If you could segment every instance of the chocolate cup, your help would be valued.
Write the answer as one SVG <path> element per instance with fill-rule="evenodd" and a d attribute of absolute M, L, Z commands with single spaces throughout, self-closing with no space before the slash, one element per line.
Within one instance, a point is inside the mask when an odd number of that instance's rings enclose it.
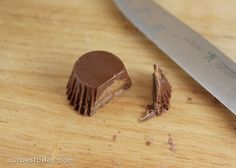
<path fill-rule="evenodd" d="M 67 84 L 67 97 L 70 102 L 74 107 L 79 113 L 85 116 L 90 116 L 94 114 L 98 108 L 109 102 L 112 98 L 121 94 L 125 90 L 131 87 L 131 81 L 123 63 L 118 57 L 111 53 L 103 51 L 92 51 L 81 56 L 76 62 L 74 66 L 69 80 Z"/>

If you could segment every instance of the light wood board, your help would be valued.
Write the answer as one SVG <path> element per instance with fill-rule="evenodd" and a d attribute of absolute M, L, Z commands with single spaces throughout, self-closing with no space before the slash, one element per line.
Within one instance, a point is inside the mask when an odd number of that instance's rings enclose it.
<path fill-rule="evenodd" d="M 148 40 L 121 15 L 111 0 L 0 0 L 0 167 L 5 168 L 19 167 L 23 168 L 74 167 L 122 167 L 169 168 L 236 168 L 236 133 L 233 115 L 220 103 Z M 118 55 L 124 62 L 133 83 L 133 87 L 121 96 L 116 98 L 97 112 L 93 117 L 84 117 L 77 114 L 69 104 L 66 98 L 65 87 L 75 61 L 83 54 L 92 50 L 106 50 Z M 207 38 L 236 62 L 236 0 L 230 0 L 194 0 L 157 0 L 161 5 Z M 139 123 L 138 119 L 145 113 L 145 105 L 151 103 L 152 67 L 154 63 L 161 64 L 173 88 L 173 96 L 171 100 L 171 108 L 167 113 L 143 123 Z M 9 163 L 9 158 L 23 158 L 44 157 L 57 159 L 61 158 L 72 158 L 74 162 L 64 163 Z M 169 135 L 172 137 L 175 149 L 171 151 L 168 143 Z"/>

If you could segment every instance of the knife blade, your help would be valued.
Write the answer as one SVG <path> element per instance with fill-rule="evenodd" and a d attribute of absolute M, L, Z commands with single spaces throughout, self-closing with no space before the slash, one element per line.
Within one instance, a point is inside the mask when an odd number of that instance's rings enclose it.
<path fill-rule="evenodd" d="M 200 84 L 221 102 L 236 115 L 236 65 L 234 61 L 229 58 L 222 52 L 213 45 L 198 33 L 172 15 L 152 0 L 114 0 L 116 5 L 125 16 L 129 20 L 150 40 L 158 47 L 181 67 Z"/>

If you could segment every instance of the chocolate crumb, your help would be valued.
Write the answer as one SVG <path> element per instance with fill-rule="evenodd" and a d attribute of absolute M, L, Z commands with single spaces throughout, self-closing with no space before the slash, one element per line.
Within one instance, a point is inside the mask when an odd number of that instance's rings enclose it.
<path fill-rule="evenodd" d="M 190 97 L 188 97 L 187 100 L 188 103 L 191 103 L 192 102 L 192 98 Z"/>
<path fill-rule="evenodd" d="M 168 142 L 169 146 L 169 150 L 171 151 L 175 151 L 176 150 L 175 147 L 174 141 L 172 137 L 171 138 L 171 134 L 169 134 Z"/>
<path fill-rule="evenodd" d="M 151 142 L 150 141 L 146 141 L 145 144 L 147 146 L 151 146 Z"/>
<path fill-rule="evenodd" d="M 116 141 L 117 135 L 113 135 L 112 140 L 115 141 Z"/>
<path fill-rule="evenodd" d="M 153 98 L 153 103 L 150 105 L 148 105 L 146 106 L 147 110 L 146 115 L 138 121 L 140 121 L 141 122 L 151 118 L 157 116 L 161 115 L 164 111 L 168 110 L 170 105 L 171 91 L 172 91 L 171 86 L 168 81 L 162 70 L 159 66 L 160 65 L 154 65 L 153 82 L 152 94 Z"/>
<path fill-rule="evenodd" d="M 61 147 L 57 148 L 60 150 L 61 150 Z"/>

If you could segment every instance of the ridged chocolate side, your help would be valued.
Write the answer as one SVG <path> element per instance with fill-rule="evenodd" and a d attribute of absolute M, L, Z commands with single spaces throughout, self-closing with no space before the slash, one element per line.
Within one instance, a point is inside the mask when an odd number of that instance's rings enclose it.
<path fill-rule="evenodd" d="M 97 90 L 98 89 L 91 88 L 81 82 L 80 81 L 76 75 L 75 72 L 72 72 L 72 74 L 67 84 L 67 97 L 70 102 L 70 104 L 74 106 L 74 109 L 84 116 L 91 116 L 94 112 L 94 107 L 96 98 Z"/>
<path fill-rule="evenodd" d="M 67 97 L 70 102 L 70 104 L 75 107 L 73 108 L 79 113 L 85 116 L 90 116 L 94 114 L 98 108 L 109 102 L 110 100 L 119 95 L 125 90 L 129 88 L 131 85 L 131 80 L 130 80 L 126 71 L 124 71 L 118 75 L 113 79 L 104 84 L 102 87 L 98 88 L 93 88 L 89 87 L 81 82 L 80 81 L 75 73 L 75 71 L 73 71 L 69 80 L 67 84 Z M 103 93 L 103 92 L 114 84 L 117 84 L 114 82 L 119 82 L 123 80 L 123 84 L 114 90 L 113 90 L 109 92 L 102 98 L 100 97 L 101 95 L 96 96 L 98 92 Z M 113 84 L 109 83 L 113 81 Z"/>

